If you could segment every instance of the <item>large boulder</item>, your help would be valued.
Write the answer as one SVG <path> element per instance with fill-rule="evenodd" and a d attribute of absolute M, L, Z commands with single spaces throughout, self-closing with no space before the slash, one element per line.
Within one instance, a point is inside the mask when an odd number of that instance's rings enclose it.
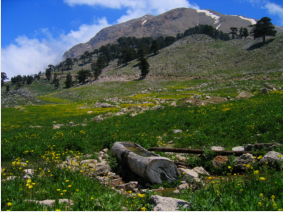
<path fill-rule="evenodd" d="M 268 166 L 276 166 L 281 168 L 282 170 L 283 168 L 283 157 L 282 153 L 277 152 L 273 151 L 269 151 L 271 152 L 266 153 L 264 156 L 259 162 L 260 165 L 263 165 L 267 163 Z"/>
<path fill-rule="evenodd" d="M 234 160 L 235 164 L 235 167 L 242 170 L 245 170 L 246 168 L 244 164 L 249 164 L 251 165 L 255 163 L 255 159 L 252 154 L 248 153 L 247 153 L 245 154 L 244 154 Z"/>
<path fill-rule="evenodd" d="M 189 208 L 190 207 L 190 203 L 180 199 L 178 199 L 167 197 L 162 197 L 157 195 L 153 195 L 151 198 L 151 202 L 152 202 L 154 206 L 153 210 L 156 211 L 175 211 L 179 210 L 180 206 L 183 209 Z"/>

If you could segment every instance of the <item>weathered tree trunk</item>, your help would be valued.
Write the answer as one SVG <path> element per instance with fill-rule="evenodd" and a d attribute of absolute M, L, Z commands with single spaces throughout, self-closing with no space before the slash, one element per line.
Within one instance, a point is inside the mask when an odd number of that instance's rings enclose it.
<path fill-rule="evenodd" d="M 124 167 L 128 167 L 132 171 L 139 176 L 151 183 L 157 183 L 161 184 L 163 181 L 167 181 L 171 182 L 178 179 L 178 174 L 177 169 L 174 163 L 169 159 L 149 152 L 140 146 L 132 142 L 115 142 L 111 150 L 112 154 L 116 156 L 122 163 Z"/>

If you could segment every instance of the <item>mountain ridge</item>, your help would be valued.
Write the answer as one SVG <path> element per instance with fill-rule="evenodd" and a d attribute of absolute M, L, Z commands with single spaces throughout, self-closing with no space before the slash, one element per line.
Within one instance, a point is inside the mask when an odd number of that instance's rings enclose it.
<path fill-rule="evenodd" d="M 179 33 L 182 33 L 186 30 L 201 24 L 213 25 L 213 27 L 226 33 L 230 32 L 230 27 L 247 27 L 252 24 L 256 23 L 257 19 L 250 18 L 239 15 L 224 15 L 216 11 L 207 9 L 203 10 L 197 10 L 189 8 L 177 8 L 156 16 L 147 15 L 105 28 L 101 30 L 92 38 L 88 42 L 77 44 L 64 53 L 63 57 L 66 58 L 68 57 L 73 58 L 78 57 L 86 51 L 91 51 L 103 45 L 115 42 L 120 37 L 135 37 L 139 38 L 144 37 L 151 37 L 155 38 L 159 36 L 175 36 Z M 276 29 L 283 32 L 283 28 L 276 26 Z"/>

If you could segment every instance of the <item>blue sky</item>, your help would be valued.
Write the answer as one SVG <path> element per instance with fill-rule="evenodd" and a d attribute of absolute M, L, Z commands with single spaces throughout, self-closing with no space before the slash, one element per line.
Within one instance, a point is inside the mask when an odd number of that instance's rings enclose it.
<path fill-rule="evenodd" d="M 265 16 L 272 18 L 272 23 L 283 27 L 283 0 L 209 0 L 139 0 L 1 0 L 1 71 L 6 72 L 9 78 L 19 74 L 23 75 L 34 74 L 40 71 L 44 71 L 48 64 L 57 64 L 63 60 L 62 56 L 64 52 L 76 44 L 86 42 L 102 29 L 108 26 L 119 23 L 148 14 L 157 15 L 178 7 L 185 7 L 197 9 L 210 9 L 228 15 L 242 15 L 250 18 L 259 19 Z"/>

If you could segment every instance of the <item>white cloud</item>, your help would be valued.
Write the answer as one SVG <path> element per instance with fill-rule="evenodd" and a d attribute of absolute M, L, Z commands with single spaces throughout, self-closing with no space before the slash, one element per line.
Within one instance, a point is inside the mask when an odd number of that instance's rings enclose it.
<path fill-rule="evenodd" d="M 265 6 L 264 8 L 267 9 L 268 13 L 272 15 L 276 15 L 279 16 L 280 20 L 280 23 L 283 27 L 283 8 L 280 6 L 274 3 L 272 3 L 268 2 Z"/>
<path fill-rule="evenodd" d="M 37 39 L 30 39 L 25 36 L 20 36 L 15 40 L 16 44 L 11 44 L 5 48 L 1 48 L 1 71 L 6 73 L 9 78 L 10 78 L 19 74 L 24 75 L 36 74 L 40 71 L 45 71 L 49 63 L 55 65 L 63 60 L 62 56 L 64 52 L 73 46 L 79 43 L 86 42 L 91 38 L 98 32 L 103 28 L 104 28 L 110 25 L 107 22 L 106 18 L 102 18 L 92 25 L 88 25 L 84 24 L 80 26 L 78 30 L 76 31 L 71 30 L 68 34 L 61 34 L 59 38 L 54 38 L 50 32 L 46 29 L 42 29 L 39 33 L 43 34 L 45 38 L 41 40 Z"/>

